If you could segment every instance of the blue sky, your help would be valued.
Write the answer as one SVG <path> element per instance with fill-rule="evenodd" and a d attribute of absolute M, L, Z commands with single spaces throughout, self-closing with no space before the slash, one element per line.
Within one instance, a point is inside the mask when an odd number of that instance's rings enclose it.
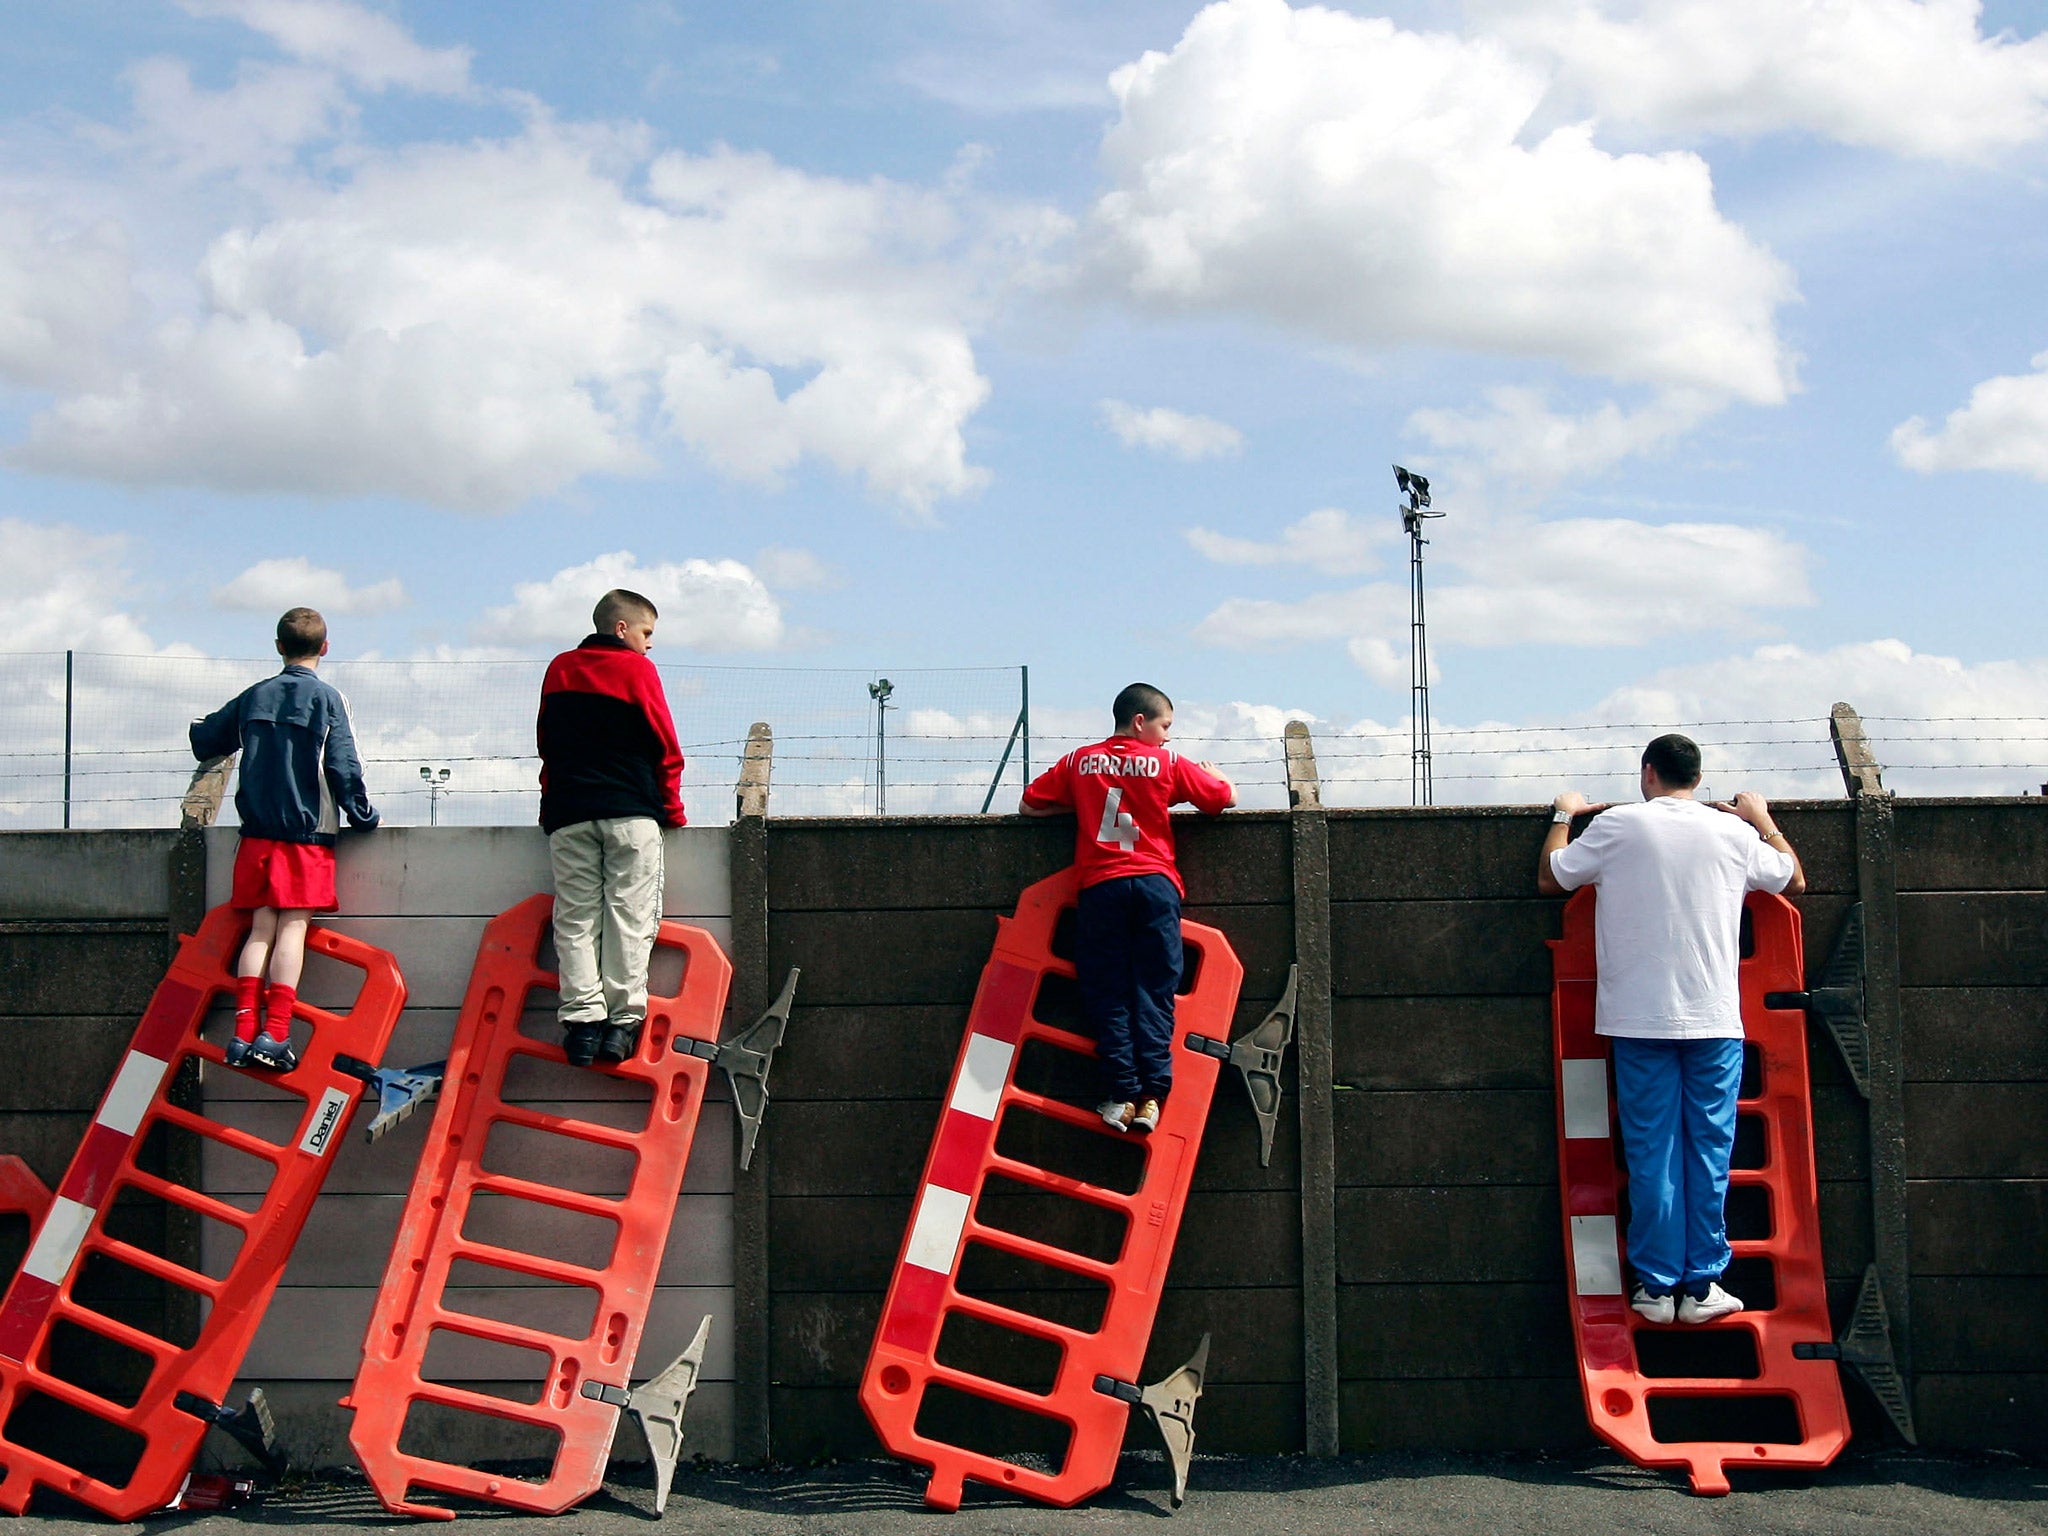
<path fill-rule="evenodd" d="M 275 611 L 303 599 L 328 610 L 339 655 L 537 656 L 574 641 L 590 599 L 614 578 L 658 594 L 665 660 L 824 667 L 1030 664 L 1040 708 L 1079 725 L 1135 675 L 1166 685 L 1201 731 L 1271 730 L 1292 709 L 1334 732 L 1406 719 L 1405 581 L 1390 464 L 1427 470 L 1444 511 L 1430 555 L 1437 716 L 1444 729 L 1822 717 L 1835 697 L 1878 715 L 2048 717 L 2039 556 L 2048 497 L 2048 45 L 2040 6 L 1940 0 L 1508 0 L 1381 6 L 1010 3 L 485 5 L 300 0 L 16 0 L 0 80 L 0 555 L 20 579 L 0 600 L 0 649 L 259 654 Z M 1920 786 L 2016 789 L 2043 776 L 2018 768 Z"/>

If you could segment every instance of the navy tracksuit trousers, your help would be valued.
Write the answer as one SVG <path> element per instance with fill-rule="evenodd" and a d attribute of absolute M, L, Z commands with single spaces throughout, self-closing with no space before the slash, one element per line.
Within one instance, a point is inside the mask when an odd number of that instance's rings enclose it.
<path fill-rule="evenodd" d="M 1084 1009 L 1095 1031 L 1110 1100 L 1132 1103 L 1146 1096 L 1163 1099 L 1171 1088 L 1174 1003 L 1183 968 L 1179 891 L 1166 875 L 1149 875 L 1108 880 L 1085 888 L 1079 893 L 1074 942 L 1077 981 Z"/>

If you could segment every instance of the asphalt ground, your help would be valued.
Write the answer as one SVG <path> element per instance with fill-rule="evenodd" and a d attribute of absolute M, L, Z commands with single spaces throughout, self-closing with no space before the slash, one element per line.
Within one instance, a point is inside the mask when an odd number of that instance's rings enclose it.
<path fill-rule="evenodd" d="M 1141 1452 L 1124 1457 L 1117 1484 L 1076 1510 L 1047 1509 L 971 1484 L 957 1514 L 926 1511 L 917 1472 L 893 1462 L 845 1462 L 810 1468 L 762 1469 L 703 1463 L 679 1467 L 663 1524 L 680 1532 L 785 1536 L 920 1532 L 930 1536 L 1006 1536 L 1010 1533 L 1151 1533 L 1155 1536 L 1237 1536 L 1270 1531 L 1316 1536 L 1366 1532 L 1419 1536 L 1525 1533 L 1529 1536 L 1595 1536 L 1610 1531 L 1655 1536 L 1732 1533 L 1798 1536 L 2003 1536 L 2048 1530 L 2048 1468 L 2000 1460 L 1878 1453 L 1848 1457 L 1820 1474 L 1734 1474 L 1735 1492 L 1719 1500 L 1693 1497 L 1681 1477 L 1599 1457 L 1197 1457 L 1186 1503 L 1174 1513 L 1164 1459 Z M 358 1477 L 288 1483 L 231 1512 L 167 1514 L 125 1529 L 226 1536 L 258 1527 L 313 1534 L 416 1524 L 385 1513 L 365 1482 Z M 652 1527 L 652 1483 L 646 1469 L 628 1469 L 567 1517 L 537 1517 L 455 1500 L 462 1523 L 501 1536 L 573 1532 L 626 1536 Z M 54 1497 L 39 1496 L 25 1523 L 38 1534 L 121 1530 Z"/>

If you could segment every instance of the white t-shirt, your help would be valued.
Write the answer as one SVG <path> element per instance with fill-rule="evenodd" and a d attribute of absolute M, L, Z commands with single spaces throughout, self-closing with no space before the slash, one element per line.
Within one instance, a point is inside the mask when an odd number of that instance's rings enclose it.
<path fill-rule="evenodd" d="M 1740 919 L 1744 895 L 1751 890 L 1782 892 L 1796 868 L 1790 854 L 1761 840 L 1747 821 L 1688 798 L 1664 796 L 1612 808 L 1595 817 L 1580 838 L 1551 854 L 1551 873 L 1566 890 L 1593 883 L 1600 893 L 1596 911 L 1596 1034 L 1662 1040 L 1742 1037 L 1738 980 Z"/>

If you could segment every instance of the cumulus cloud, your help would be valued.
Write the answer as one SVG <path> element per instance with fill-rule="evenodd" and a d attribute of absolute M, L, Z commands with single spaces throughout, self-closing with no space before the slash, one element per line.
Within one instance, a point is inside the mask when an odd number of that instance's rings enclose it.
<path fill-rule="evenodd" d="M 184 61 L 157 57 L 134 65 L 126 74 L 132 92 L 135 127 L 124 140 L 146 156 L 194 176 L 233 171 L 274 170 L 290 163 L 305 144 L 335 135 L 353 115 L 353 102 L 341 81 L 329 71 L 292 65 L 241 63 L 231 84 L 217 91 L 196 86 Z M 124 142 L 122 136 L 109 135 L 109 142 Z"/>
<path fill-rule="evenodd" d="M 352 586 L 341 571 L 314 566 L 305 556 L 260 560 L 211 593 L 215 606 L 230 610 L 268 612 L 299 606 L 310 606 L 328 614 L 365 615 L 392 611 L 409 601 L 400 580 L 394 577 L 363 586 Z"/>
<path fill-rule="evenodd" d="M 1890 436 L 1890 446 L 1902 465 L 1922 473 L 1951 470 L 1995 470 L 2019 473 L 2048 482 L 2048 351 L 2031 359 L 2034 374 L 1993 377 L 1974 386 L 1967 404 L 1950 413 L 1940 428 L 1931 431 L 1923 418 L 1914 417 L 1896 427 Z"/>
<path fill-rule="evenodd" d="M 515 585 L 512 603 L 487 610 L 475 628 L 475 638 L 486 643 L 568 645 L 589 632 L 592 607 L 608 589 L 623 587 L 645 594 L 660 611 L 656 646 L 722 652 L 774 649 L 783 640 L 784 626 L 780 604 L 755 572 L 739 561 L 694 559 L 642 565 L 631 551 L 617 551 L 560 571 L 545 580 Z"/>
<path fill-rule="evenodd" d="M 1633 411 L 1611 400 L 1582 413 L 1554 411 L 1541 389 L 1501 386 L 1486 391 L 1483 410 L 1423 409 L 1411 414 L 1406 427 L 1438 450 L 1458 454 L 1491 482 L 1524 494 L 1543 495 L 1569 481 L 1602 472 L 1625 459 L 1661 448 L 1692 428 L 1713 411 L 1715 402 L 1694 392 L 1667 391 Z"/>
<path fill-rule="evenodd" d="M 336 70 L 361 87 L 379 91 L 397 87 L 422 94 L 461 95 L 470 89 L 469 71 L 472 53 L 467 47 L 430 48 L 418 43 L 400 23 L 377 11 L 341 0 L 178 0 L 184 10 L 194 15 L 232 19 L 266 36 L 283 51 L 304 62 Z"/>
<path fill-rule="evenodd" d="M 0 566 L 9 576 L 0 586 L 0 651 L 87 649 L 115 653 L 153 653 L 158 648 L 133 616 L 117 606 L 129 595 L 131 581 L 125 564 L 129 545 L 123 536 L 93 534 L 71 525 L 0 517 Z"/>
<path fill-rule="evenodd" d="M 1463 535 L 1438 537 L 1437 558 L 1452 574 L 1431 580 L 1429 602 L 1436 653 L 1451 647 L 1493 647 L 1527 643 L 1598 647 L 1639 645 L 1675 634 L 1719 631 L 1756 632 L 1770 610 L 1811 604 L 1804 548 L 1773 531 L 1726 524 L 1647 524 L 1627 519 L 1501 519 L 1469 522 Z M 1381 582 L 1289 600 L 1228 599 L 1202 620 L 1195 633 L 1209 642 L 1233 648 L 1343 641 L 1360 668 L 1385 685 L 1406 677 L 1407 587 Z"/>
<path fill-rule="evenodd" d="M 1414 343 L 1549 358 L 1586 373 L 1762 403 L 1781 402 L 1793 385 L 1792 361 L 1775 330 L 1775 309 L 1794 295 L 1790 271 L 1718 212 L 1708 166 L 1692 153 L 1608 154 L 1582 123 L 1535 135 L 1532 123 L 1552 84 L 1547 72 L 1492 38 L 1404 32 L 1391 22 L 1273 0 L 1223 0 L 1197 14 L 1171 53 L 1149 52 L 1113 76 L 1120 112 L 1100 152 L 1110 188 L 1095 204 L 1087 231 L 1096 273 L 1144 305 L 1174 313 L 1229 312 L 1252 316 L 1367 352 Z"/>
<path fill-rule="evenodd" d="M 1569 106 L 1658 134 L 1754 136 L 1792 129 L 1905 156 L 1970 161 L 2048 138 L 2048 37 L 1984 36 L 1977 0 L 1540 0 L 1486 1 L 1476 8 L 1501 39 L 1556 62 L 1558 92 Z"/>
<path fill-rule="evenodd" d="M 1116 399 L 1104 399 L 1099 406 L 1103 421 L 1126 447 L 1141 447 L 1191 461 L 1237 454 L 1243 448 L 1243 434 L 1238 428 L 1212 418 L 1180 412 L 1166 407 L 1140 408 Z"/>
<path fill-rule="evenodd" d="M 0 199 L 0 379 L 34 388 L 74 384 L 90 374 L 111 338 L 130 320 L 135 308 L 126 235 L 117 224 L 103 219 L 81 223 L 62 220 L 31 203 Z"/>
<path fill-rule="evenodd" d="M 1186 539 L 1204 557 L 1217 564 L 1259 566 L 1296 565 L 1331 575 L 1361 574 L 1379 565 L 1377 547 L 1392 541 L 1393 533 L 1336 508 L 1323 508 L 1310 513 L 1282 530 L 1277 540 L 1261 541 L 1223 534 L 1201 526 L 1186 530 Z"/>
<path fill-rule="evenodd" d="M 986 472 L 968 464 L 962 426 L 988 396 L 965 328 L 974 300 L 952 259 L 964 234 L 956 204 L 941 192 L 805 175 L 758 153 L 648 154 L 637 131 L 570 130 L 539 119 L 510 139 L 363 153 L 353 172 L 328 187 L 299 189 L 271 219 L 217 237 L 201 263 L 198 315 L 162 325 L 146 355 L 113 386 L 66 394 L 38 416 L 12 460 L 22 468 L 137 484 L 192 484 L 233 491 L 399 496 L 486 512 L 559 491 L 583 475 L 650 470 L 664 429 L 728 475 L 772 485 L 807 456 L 830 463 L 915 515 L 980 487 Z"/>

